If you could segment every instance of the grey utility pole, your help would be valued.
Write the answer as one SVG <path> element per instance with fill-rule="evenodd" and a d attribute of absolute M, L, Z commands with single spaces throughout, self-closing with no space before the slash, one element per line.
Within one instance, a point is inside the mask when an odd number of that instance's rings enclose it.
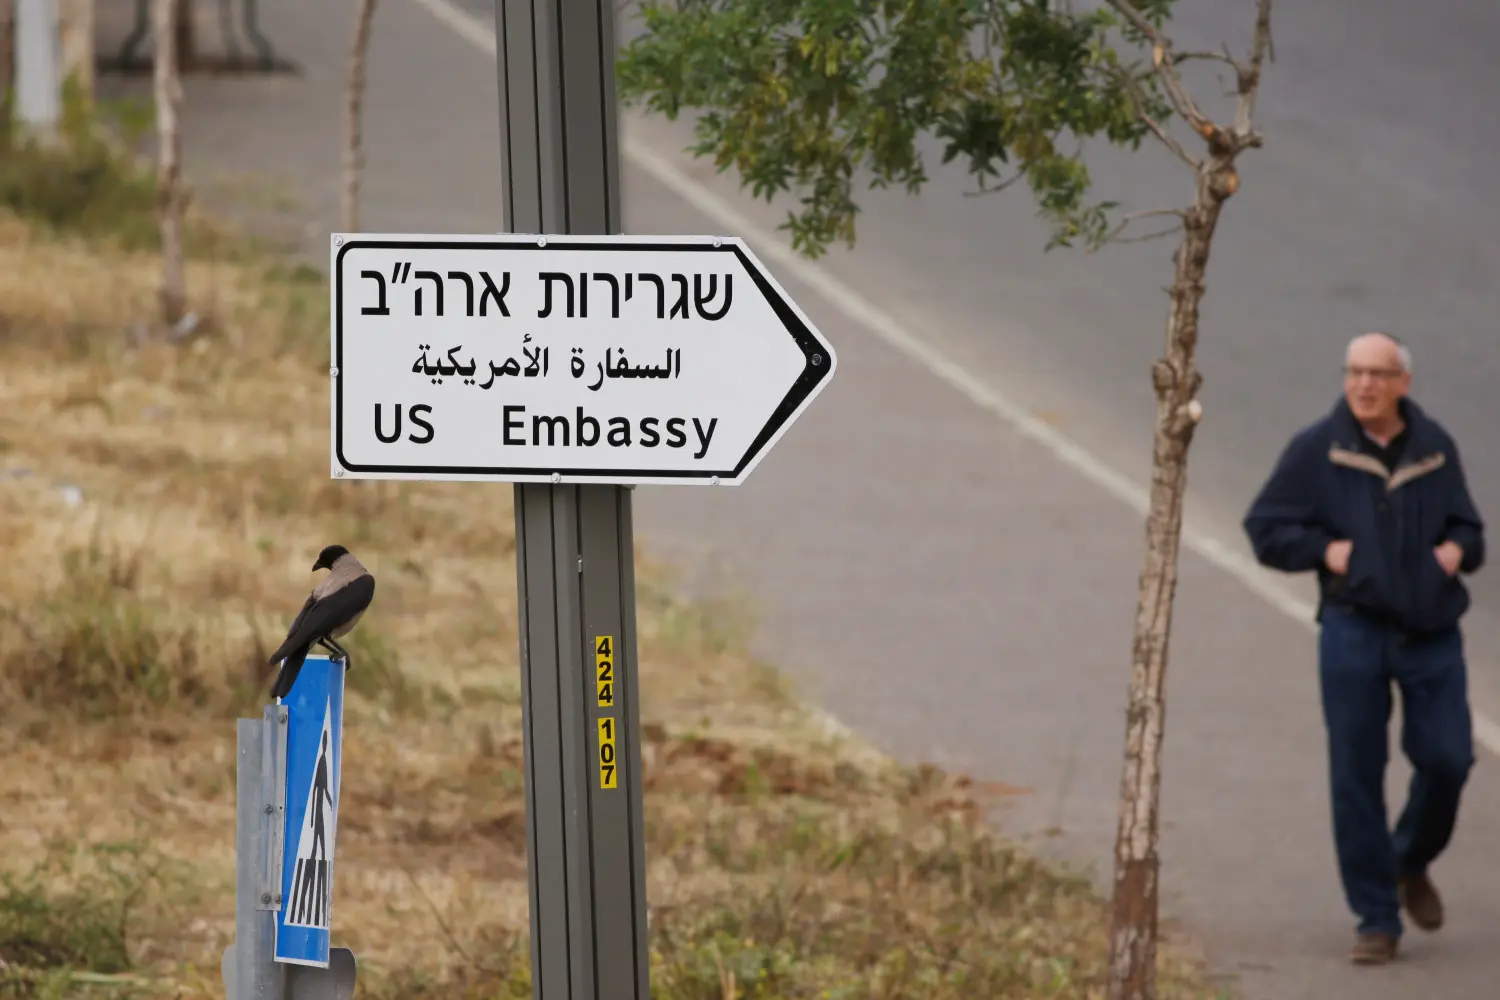
<path fill-rule="evenodd" d="M 630 486 L 521 484 L 514 486 L 523 695 L 526 814 L 534 1000 L 649 1000 L 631 490 Z M 496 0 L 505 232 L 548 235 L 613 235 L 622 232 L 614 66 L 614 0 Z"/>

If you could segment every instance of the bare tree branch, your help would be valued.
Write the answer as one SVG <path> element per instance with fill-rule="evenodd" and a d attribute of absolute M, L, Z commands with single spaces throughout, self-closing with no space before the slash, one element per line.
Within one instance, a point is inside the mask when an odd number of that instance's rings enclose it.
<path fill-rule="evenodd" d="M 1234 69 L 1237 75 L 1244 73 L 1246 68 L 1231 54 L 1226 44 L 1223 52 L 1199 51 L 1176 52 L 1171 54 L 1170 61 L 1174 66 L 1190 61 L 1210 61 L 1223 63 Z"/>
<path fill-rule="evenodd" d="M 1126 0 L 1106 0 L 1107 4 L 1147 38 L 1152 44 L 1152 58 L 1153 66 L 1176 112 L 1188 121 L 1193 128 L 1201 134 L 1208 128 L 1213 128 L 1212 123 L 1200 110 L 1189 94 L 1171 59 L 1172 43 Z"/>
<path fill-rule="evenodd" d="M 1153 61 L 1168 97 L 1177 113 L 1187 120 L 1196 130 L 1209 120 L 1201 111 L 1188 93 L 1180 76 L 1165 59 L 1166 45 L 1158 45 L 1153 51 Z"/>
<path fill-rule="evenodd" d="M 1200 161 L 1193 157 L 1167 129 L 1164 125 L 1147 112 L 1149 101 L 1140 83 L 1130 71 L 1122 68 L 1116 71 L 1120 79 L 1130 94 L 1139 118 L 1165 146 L 1186 164 L 1196 170 L 1201 166 Z"/>
<path fill-rule="evenodd" d="M 1196 170 L 1201 166 L 1201 161 L 1191 155 L 1166 129 L 1163 125 L 1144 112 L 1140 112 L 1140 117 L 1162 143 L 1185 163 Z"/>
<path fill-rule="evenodd" d="M 1255 26 L 1251 47 L 1250 65 L 1240 70 L 1238 74 L 1238 86 L 1239 96 L 1236 109 L 1235 132 L 1237 138 L 1246 146 L 1260 146 L 1260 138 L 1254 128 L 1253 115 L 1260 82 L 1262 67 L 1268 51 L 1274 63 L 1270 26 L 1271 0 L 1258 0 Z"/>
<path fill-rule="evenodd" d="M 1231 158 L 1242 149 L 1260 147 L 1264 141 L 1254 126 L 1253 115 L 1264 61 L 1269 53 L 1274 61 L 1270 28 L 1271 0 L 1257 0 L 1257 11 L 1249 64 L 1234 57 L 1226 45 L 1222 52 L 1199 51 L 1175 52 L 1171 40 L 1154 26 L 1126 0 L 1106 0 L 1107 5 L 1119 14 L 1151 43 L 1153 67 L 1172 106 L 1208 144 L 1212 155 Z M 1235 70 L 1237 98 L 1234 129 L 1231 133 L 1202 113 L 1187 90 L 1176 67 L 1189 60 L 1217 61 Z M 1161 139 L 1165 130 L 1142 112 L 1142 120 Z M 1176 142 L 1167 142 L 1170 149 Z"/>
<path fill-rule="evenodd" d="M 1183 225 L 1179 223 L 1160 230 L 1129 237 L 1124 236 L 1115 238 L 1114 242 L 1121 244 L 1139 243 L 1174 235 L 1183 231 Z"/>
<path fill-rule="evenodd" d="M 1024 175 L 1019 173 L 1002 181 L 997 185 L 992 187 L 986 187 L 981 179 L 979 187 L 975 190 L 962 192 L 965 197 L 980 197 L 994 194 L 1007 189 L 1022 179 Z"/>
<path fill-rule="evenodd" d="M 1176 66 L 1192 61 L 1216 62 L 1224 65 L 1233 70 L 1236 82 L 1234 86 L 1226 86 L 1222 93 L 1224 97 L 1234 98 L 1238 96 L 1238 81 L 1247 70 L 1246 66 L 1232 54 L 1226 43 L 1220 52 L 1202 51 L 1178 52 L 1170 56 L 1171 63 Z M 1217 74 L 1216 78 L 1222 86 L 1226 83 L 1224 74 Z"/>
<path fill-rule="evenodd" d="M 1113 230 L 1104 237 L 1100 244 L 1141 242 L 1171 234 L 1180 231 L 1186 221 L 1187 215 L 1186 210 L 1175 208 L 1164 208 L 1136 211 L 1123 215 Z M 1176 218 L 1177 222 L 1163 230 L 1127 238 L 1122 235 L 1132 223 L 1149 218 L 1155 218 L 1169 216 Z"/>

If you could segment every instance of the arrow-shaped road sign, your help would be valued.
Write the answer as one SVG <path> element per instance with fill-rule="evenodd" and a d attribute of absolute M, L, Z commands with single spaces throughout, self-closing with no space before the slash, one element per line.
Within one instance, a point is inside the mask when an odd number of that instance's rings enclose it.
<path fill-rule="evenodd" d="M 332 474 L 354 478 L 592 483 L 740 484 L 828 381 L 835 367 L 835 352 L 743 242 L 733 237 L 390 235 L 334 235 L 332 243 Z"/>

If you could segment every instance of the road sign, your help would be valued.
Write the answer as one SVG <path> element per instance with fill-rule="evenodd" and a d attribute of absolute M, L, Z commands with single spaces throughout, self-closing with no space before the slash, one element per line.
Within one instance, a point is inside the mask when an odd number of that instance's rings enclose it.
<path fill-rule="evenodd" d="M 275 959 L 280 962 L 328 968 L 330 959 L 331 917 L 334 849 L 340 780 L 344 666 L 325 657 L 308 656 L 286 700 L 289 715 L 286 760 L 286 800 L 282 879 L 282 905 L 276 916 Z"/>
<path fill-rule="evenodd" d="M 741 240 L 733 237 L 632 236 L 402 235 L 363 234 L 332 237 L 332 452 L 335 477 L 620 484 L 624 483 L 739 485 L 827 383 L 835 367 L 834 351 Z"/>

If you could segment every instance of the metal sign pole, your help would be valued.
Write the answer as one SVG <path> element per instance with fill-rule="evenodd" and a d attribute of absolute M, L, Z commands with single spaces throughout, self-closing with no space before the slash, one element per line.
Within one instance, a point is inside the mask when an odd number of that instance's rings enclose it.
<path fill-rule="evenodd" d="M 274 838 L 281 833 L 274 815 L 274 778 L 283 756 L 278 717 L 279 707 L 269 706 L 261 719 L 237 719 L 237 775 L 235 940 L 225 949 L 222 972 L 228 1000 L 280 1000 L 285 994 L 284 971 L 273 959 L 275 910 L 263 903 L 266 860 Z"/>
<path fill-rule="evenodd" d="M 631 486 L 518 484 L 514 487 L 523 693 L 525 780 L 533 994 L 535 1000 L 649 1000 L 638 701 Z M 618 234 L 621 224 L 614 62 L 614 0 L 496 0 L 496 17 L 502 140 L 505 231 L 533 234 Z"/>

